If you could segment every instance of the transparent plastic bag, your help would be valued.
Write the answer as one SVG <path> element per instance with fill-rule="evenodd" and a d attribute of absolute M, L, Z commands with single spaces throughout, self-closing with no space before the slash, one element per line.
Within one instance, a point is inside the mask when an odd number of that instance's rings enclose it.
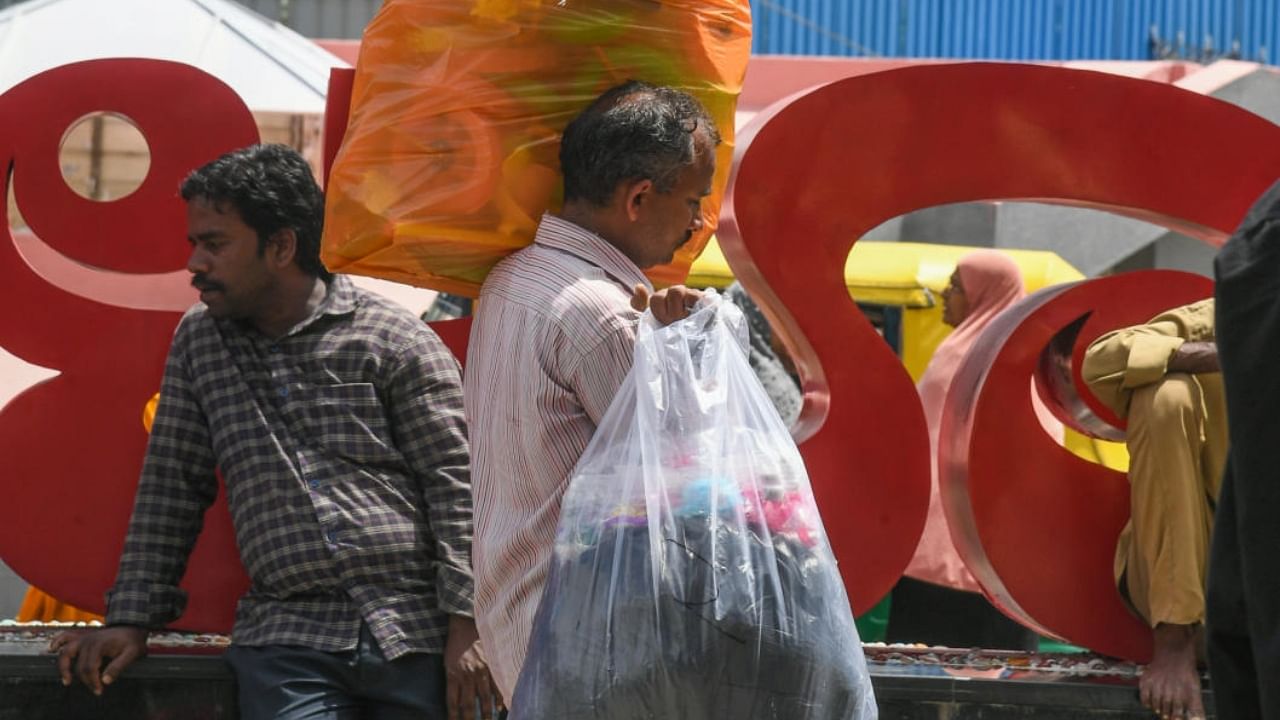
<path fill-rule="evenodd" d="M 640 323 L 633 366 L 580 461 L 564 499 L 550 571 L 512 704 L 512 720 L 721 720 L 873 719 L 878 714 L 850 605 L 816 507 L 802 459 L 790 435 L 746 361 L 746 326 L 740 310 L 710 292 L 689 318 L 661 329 L 647 312 Z"/>
<path fill-rule="evenodd" d="M 322 259 L 333 271 L 373 276 L 474 297 L 490 268 L 508 254 L 530 243 L 543 211 L 561 208 L 562 186 L 558 155 L 560 135 L 567 123 L 604 90 L 630 79 L 677 87 L 699 98 L 717 123 L 722 137 L 712 195 L 703 202 L 705 228 L 679 251 L 671 264 L 650 272 L 651 279 L 665 283 L 681 281 L 714 230 L 733 155 L 734 116 L 751 46 L 750 0 L 386 0 L 364 33 L 355 75 L 349 123 L 329 177 Z"/>

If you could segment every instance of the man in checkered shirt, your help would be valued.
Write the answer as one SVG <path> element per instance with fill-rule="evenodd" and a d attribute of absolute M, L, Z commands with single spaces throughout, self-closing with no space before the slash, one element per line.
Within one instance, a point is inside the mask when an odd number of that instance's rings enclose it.
<path fill-rule="evenodd" d="M 413 315 L 328 273 L 318 259 L 324 200 L 307 163 L 287 146 L 263 145 L 232 152 L 192 173 L 182 185 L 192 249 L 188 266 L 202 301 L 187 312 L 175 333 L 117 580 L 108 593 L 107 629 L 55 638 L 64 685 L 76 674 L 98 694 L 145 650 L 147 633 L 180 617 L 187 597 L 178 585 L 222 472 L 242 561 L 253 583 L 239 602 L 228 661 L 237 677 L 242 718 L 440 718 L 472 715 L 478 697 L 486 716 L 494 712 L 489 674 L 472 617 L 472 506 L 459 364 L 437 336 Z"/>

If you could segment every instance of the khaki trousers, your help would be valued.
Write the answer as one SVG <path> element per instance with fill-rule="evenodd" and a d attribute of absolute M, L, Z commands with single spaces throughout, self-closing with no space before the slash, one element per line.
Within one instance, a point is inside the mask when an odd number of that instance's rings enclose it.
<path fill-rule="evenodd" d="M 1133 390 L 1128 417 L 1127 444 L 1130 456 L 1131 519 L 1119 538 L 1114 569 L 1117 581 L 1138 614 L 1153 627 L 1159 624 L 1195 624 L 1204 622 L 1205 605 L 1204 594 L 1209 543 L 1213 525 L 1213 515 L 1227 449 L 1226 415 L 1220 374 L 1191 375 L 1174 373 L 1158 383 Z"/>

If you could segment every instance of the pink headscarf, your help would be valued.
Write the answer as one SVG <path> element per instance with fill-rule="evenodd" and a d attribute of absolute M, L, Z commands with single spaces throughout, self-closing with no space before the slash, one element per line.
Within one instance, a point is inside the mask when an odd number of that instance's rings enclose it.
<path fill-rule="evenodd" d="M 964 255 L 957 264 L 961 288 L 968 302 L 968 314 L 937 348 L 917 386 L 927 421 L 932 457 L 932 487 L 928 519 L 915 555 L 904 573 L 910 577 L 957 589 L 978 592 L 980 588 L 963 563 L 951 540 L 940 498 L 936 458 L 943 405 L 954 376 L 962 360 L 979 335 L 996 316 L 1022 299 L 1025 295 L 1020 270 L 1013 260 L 998 251 L 983 250 Z"/>

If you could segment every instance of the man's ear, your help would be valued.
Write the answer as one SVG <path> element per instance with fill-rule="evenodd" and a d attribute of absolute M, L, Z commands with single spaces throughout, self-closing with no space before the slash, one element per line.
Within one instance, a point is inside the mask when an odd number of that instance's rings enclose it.
<path fill-rule="evenodd" d="M 647 178 L 623 183 L 621 192 L 624 194 L 626 211 L 628 219 L 633 222 L 638 220 L 641 207 L 649 200 L 654 188 L 653 182 Z"/>
<path fill-rule="evenodd" d="M 297 236 L 295 230 L 291 228 L 281 228 L 270 235 L 267 242 L 266 253 L 268 258 L 274 266 L 281 268 L 286 267 L 294 262 L 297 252 Z"/>

